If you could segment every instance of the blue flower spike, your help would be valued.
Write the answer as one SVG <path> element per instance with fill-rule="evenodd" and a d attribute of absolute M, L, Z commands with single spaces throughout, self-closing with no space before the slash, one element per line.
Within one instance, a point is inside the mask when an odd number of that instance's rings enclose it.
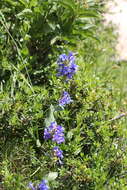
<path fill-rule="evenodd" d="M 44 129 L 44 138 L 45 140 L 52 139 L 52 141 L 57 143 L 60 144 L 64 142 L 65 141 L 64 137 L 64 133 L 62 132 L 64 132 L 64 128 L 62 126 L 58 125 L 57 124 L 56 122 L 52 122 L 49 127 Z"/>
<path fill-rule="evenodd" d="M 79 66 L 75 64 L 75 57 L 73 52 L 70 52 L 69 55 L 63 54 L 60 55 L 57 62 L 58 66 L 58 71 L 57 76 L 63 76 L 67 78 L 68 79 L 72 79 L 73 75 L 77 72 L 78 67 Z"/>
<path fill-rule="evenodd" d="M 55 146 L 53 149 L 53 155 L 58 158 L 62 159 L 63 157 L 63 151 L 58 148 L 60 147 Z"/>
<path fill-rule="evenodd" d="M 60 106 L 64 107 L 66 104 L 70 104 L 72 101 L 72 100 L 68 92 L 64 91 L 62 97 L 59 101 L 59 106 Z"/>

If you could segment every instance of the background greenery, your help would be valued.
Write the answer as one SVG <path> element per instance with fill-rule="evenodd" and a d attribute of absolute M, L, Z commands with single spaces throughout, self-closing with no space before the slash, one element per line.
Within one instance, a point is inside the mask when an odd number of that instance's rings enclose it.
<path fill-rule="evenodd" d="M 104 6 L 102 1 L 88 0 L 77 1 L 71 0 L 1 0 L 0 5 L 0 46 L 1 50 L 0 55 L 0 112 L 0 189 L 5 190 L 26 190 L 30 181 L 37 183 L 44 178 L 49 179 L 49 185 L 52 190 L 62 190 L 66 189 L 73 190 L 103 190 L 111 189 L 126 190 L 126 170 L 127 166 L 126 143 L 127 134 L 126 127 L 126 118 L 115 120 L 110 120 L 122 112 L 126 112 L 126 77 L 127 68 L 125 62 L 115 61 L 115 48 L 116 38 L 113 33 L 113 28 L 103 26 L 103 18 Z M 50 153 L 53 145 L 49 142 L 45 142 L 43 138 L 43 131 L 45 126 L 44 121 L 47 116 L 51 105 L 57 104 L 62 90 L 69 86 L 62 83 L 64 82 L 56 77 L 56 61 L 60 53 L 67 53 L 72 50 L 77 54 L 76 57 L 79 70 L 74 79 L 70 84 L 69 92 L 74 100 L 72 104 L 62 111 L 55 112 L 55 117 L 58 123 L 64 126 L 66 139 L 65 144 L 61 145 L 64 155 L 64 164 L 60 166 L 56 164 Z"/>

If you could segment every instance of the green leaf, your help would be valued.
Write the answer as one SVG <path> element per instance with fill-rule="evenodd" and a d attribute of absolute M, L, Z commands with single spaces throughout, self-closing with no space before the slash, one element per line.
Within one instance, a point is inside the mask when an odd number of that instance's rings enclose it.
<path fill-rule="evenodd" d="M 63 7 L 68 8 L 74 11 L 75 11 L 76 7 L 76 5 L 73 0 L 56 0 L 56 2 L 57 2 L 63 6 Z"/>
<path fill-rule="evenodd" d="M 23 11 L 17 14 L 17 18 L 18 16 L 19 18 L 24 16 L 29 15 L 33 12 L 32 11 L 31 9 L 24 9 Z"/>
<path fill-rule="evenodd" d="M 52 123 L 50 122 L 55 122 L 54 112 L 55 110 L 53 105 L 51 105 L 49 111 L 47 118 L 45 119 L 45 123 L 44 121 L 46 127 L 47 127 Z"/>
<path fill-rule="evenodd" d="M 12 0 L 5 0 L 6 2 L 14 6 L 18 5 L 17 4 L 17 2 L 15 2 Z"/>
<path fill-rule="evenodd" d="M 78 148 L 74 153 L 74 155 L 78 155 L 81 151 L 81 148 Z"/>
<path fill-rule="evenodd" d="M 58 172 L 51 172 L 45 177 L 48 181 L 52 181 L 55 180 L 58 176 Z"/>
<path fill-rule="evenodd" d="M 37 147 L 41 147 L 41 144 L 39 139 L 37 139 L 36 142 Z"/>
<path fill-rule="evenodd" d="M 82 31 L 90 29 L 96 26 L 93 24 L 84 24 L 84 27 L 83 25 L 79 26 L 77 26 L 76 30 L 77 28 L 77 32 L 79 28 L 81 32 Z"/>
<path fill-rule="evenodd" d="M 71 131 L 70 130 L 67 134 L 67 138 L 70 139 L 72 139 L 73 135 L 73 132 Z"/>
<path fill-rule="evenodd" d="M 99 17 L 99 15 L 97 11 L 91 10 L 83 10 L 78 13 L 78 14 L 80 18 L 85 17 Z"/>
<path fill-rule="evenodd" d="M 24 5 L 26 6 L 27 5 L 29 1 L 27 0 L 19 0 L 19 2 L 20 2 Z"/>
<path fill-rule="evenodd" d="M 33 6 L 37 6 L 38 2 L 37 0 L 31 0 L 30 3 L 31 8 Z"/>
<path fill-rule="evenodd" d="M 53 45 L 56 41 L 61 39 L 60 36 L 56 36 L 51 40 L 50 44 Z"/>

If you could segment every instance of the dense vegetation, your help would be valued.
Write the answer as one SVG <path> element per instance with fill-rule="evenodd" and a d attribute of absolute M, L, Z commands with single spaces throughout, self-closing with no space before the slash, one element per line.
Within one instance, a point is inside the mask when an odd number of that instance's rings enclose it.
<path fill-rule="evenodd" d="M 0 0 L 0 46 L 1 50 L 0 55 L 0 112 L 0 190 L 29 190 L 28 185 L 31 181 L 35 187 L 43 179 L 47 179 L 47 184 L 51 190 L 108 190 L 126 190 L 126 179 L 127 175 L 126 170 L 127 166 L 126 143 L 126 118 L 114 119 L 118 115 L 126 111 L 126 92 L 125 83 L 126 67 L 125 63 L 119 62 L 115 62 L 115 43 L 116 39 L 113 33 L 112 27 L 106 28 L 103 24 L 103 16 L 104 6 L 102 1 L 88 0 L 17 0 Z M 60 55 L 67 54 L 73 51 L 78 69 L 74 74 L 72 78 L 66 81 L 66 76 L 58 76 L 57 71 L 58 65 L 57 61 Z M 50 139 L 46 140 L 44 135 L 46 127 L 48 128 L 52 122 L 56 122 L 64 128 L 64 134 L 65 142 L 58 144 Z M 64 107 L 58 106 L 63 90 L 69 93 L 72 100 Z M 52 153 L 54 146 L 59 146 L 62 156 L 60 157 Z M 45 189 L 40 187 L 41 190 Z"/>

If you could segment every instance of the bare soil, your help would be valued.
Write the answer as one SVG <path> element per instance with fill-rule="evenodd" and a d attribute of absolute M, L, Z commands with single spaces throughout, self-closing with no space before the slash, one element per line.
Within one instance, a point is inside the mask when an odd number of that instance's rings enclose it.
<path fill-rule="evenodd" d="M 105 13 L 106 23 L 107 23 L 111 22 L 117 26 L 118 38 L 118 43 L 116 47 L 116 49 L 119 55 L 119 59 L 123 60 L 127 60 L 127 0 L 111 0 L 113 1 L 109 1 L 107 4 L 108 9 L 108 13 L 106 15 Z"/>

